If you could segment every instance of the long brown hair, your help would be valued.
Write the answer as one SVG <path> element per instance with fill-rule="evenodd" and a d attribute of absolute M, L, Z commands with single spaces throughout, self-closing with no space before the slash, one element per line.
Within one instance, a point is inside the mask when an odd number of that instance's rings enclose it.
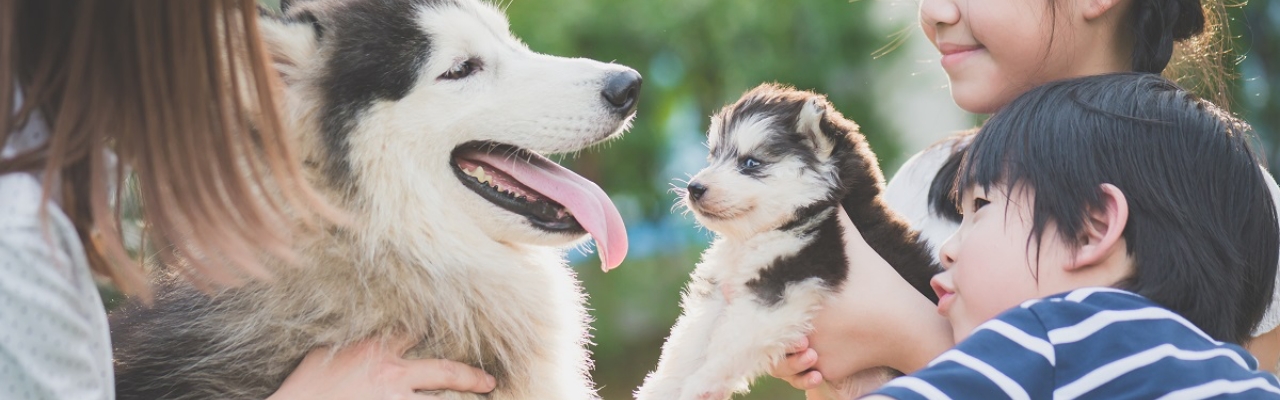
<path fill-rule="evenodd" d="M 0 161 L 0 172 L 43 171 L 44 199 L 57 195 L 62 209 L 73 222 L 84 245 L 93 270 L 111 279 L 122 292 L 149 300 L 150 292 L 142 264 L 130 257 L 123 246 L 120 213 L 122 190 L 112 190 L 111 181 L 122 181 L 128 167 L 136 182 L 148 239 L 160 261 L 174 265 L 203 284 L 222 284 L 269 275 L 260 256 L 290 257 L 295 221 L 334 214 L 302 178 L 301 166 L 288 143 L 276 104 L 278 82 L 259 36 L 255 0 L 0 0 L 0 111 L 0 146 L 38 113 L 48 124 L 48 140 L 39 148 Z M 109 166 L 109 150 L 121 160 L 115 167 Z M 21 108 L 14 113 L 14 98 L 21 93 Z"/>

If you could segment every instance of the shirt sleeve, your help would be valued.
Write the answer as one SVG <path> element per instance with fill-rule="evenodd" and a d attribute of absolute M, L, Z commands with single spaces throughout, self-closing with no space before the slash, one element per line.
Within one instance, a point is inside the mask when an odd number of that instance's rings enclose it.
<path fill-rule="evenodd" d="M 110 350 L 104 312 L 77 236 L 69 221 L 53 204 L 49 206 L 47 219 L 38 215 L 39 191 L 32 195 L 31 187 L 39 188 L 38 182 L 29 176 L 14 174 L 0 175 L 0 192 L 6 192 L 5 199 L 0 199 L 0 399 L 109 399 L 114 395 Z"/>
<path fill-rule="evenodd" d="M 934 360 L 925 368 L 910 375 L 894 379 L 874 393 L 898 399 L 1032 399 L 1053 398 L 1055 350 L 1048 340 L 1045 327 L 1034 313 L 1019 306 L 978 327 L 968 338 Z"/>

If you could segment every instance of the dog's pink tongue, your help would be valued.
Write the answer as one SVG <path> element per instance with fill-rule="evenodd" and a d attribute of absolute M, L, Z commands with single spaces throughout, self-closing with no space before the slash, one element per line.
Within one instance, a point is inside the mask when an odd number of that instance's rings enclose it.
<path fill-rule="evenodd" d="M 577 221 L 595 239 L 604 271 L 609 271 L 621 264 L 628 250 L 627 235 L 623 221 L 616 207 L 605 193 L 598 185 L 555 163 L 539 156 L 535 156 L 527 161 L 519 157 L 482 154 L 476 158 L 505 172 L 526 186 L 542 194 L 567 208 Z"/>

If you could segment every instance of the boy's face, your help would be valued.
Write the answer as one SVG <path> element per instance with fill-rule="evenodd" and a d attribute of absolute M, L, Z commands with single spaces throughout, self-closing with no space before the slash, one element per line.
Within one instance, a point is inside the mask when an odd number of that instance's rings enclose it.
<path fill-rule="evenodd" d="M 1053 281 L 1061 279 L 1063 267 L 1070 259 L 1070 249 L 1056 235 L 1057 230 L 1051 221 L 1047 226 L 1037 254 L 1036 242 L 1031 239 L 1034 194 L 1029 189 L 1015 188 L 1012 199 L 999 186 L 993 186 L 989 192 L 980 187 L 965 190 L 961 195 L 963 220 L 957 232 L 946 241 L 941 249 L 941 257 L 945 271 L 933 278 L 932 284 L 939 297 L 938 311 L 951 322 L 956 342 L 963 340 L 978 326 L 1002 312 L 1029 300 L 1053 294 L 1043 292 L 1058 287 Z"/>

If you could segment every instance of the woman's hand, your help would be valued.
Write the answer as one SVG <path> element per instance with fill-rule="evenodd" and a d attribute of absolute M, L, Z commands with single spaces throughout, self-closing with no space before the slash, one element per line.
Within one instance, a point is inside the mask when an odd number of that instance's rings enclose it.
<path fill-rule="evenodd" d="M 417 397 L 415 391 L 446 390 L 487 394 L 495 388 L 495 379 L 484 372 L 461 363 L 444 360 L 407 360 L 402 355 L 417 341 L 403 339 L 392 342 L 369 340 L 332 353 L 328 348 L 317 348 L 308 353 L 298 367 L 290 374 L 281 387 L 269 400 L 330 398 L 335 399 L 380 399 L 435 398 L 429 396 Z"/>
<path fill-rule="evenodd" d="M 883 374 L 873 372 L 885 366 L 909 373 L 924 366 L 927 362 L 953 345 L 950 327 L 946 320 L 937 314 L 935 306 L 906 282 L 882 257 L 870 247 L 842 209 L 839 213 L 844 231 L 845 251 L 850 263 L 849 277 L 838 294 L 827 301 L 814 319 L 814 331 L 809 335 L 807 346 L 797 346 L 785 360 L 775 367 L 771 374 L 806 392 L 813 398 L 819 391 L 834 392 L 827 381 L 842 387 L 851 381 L 863 381 Z"/>

